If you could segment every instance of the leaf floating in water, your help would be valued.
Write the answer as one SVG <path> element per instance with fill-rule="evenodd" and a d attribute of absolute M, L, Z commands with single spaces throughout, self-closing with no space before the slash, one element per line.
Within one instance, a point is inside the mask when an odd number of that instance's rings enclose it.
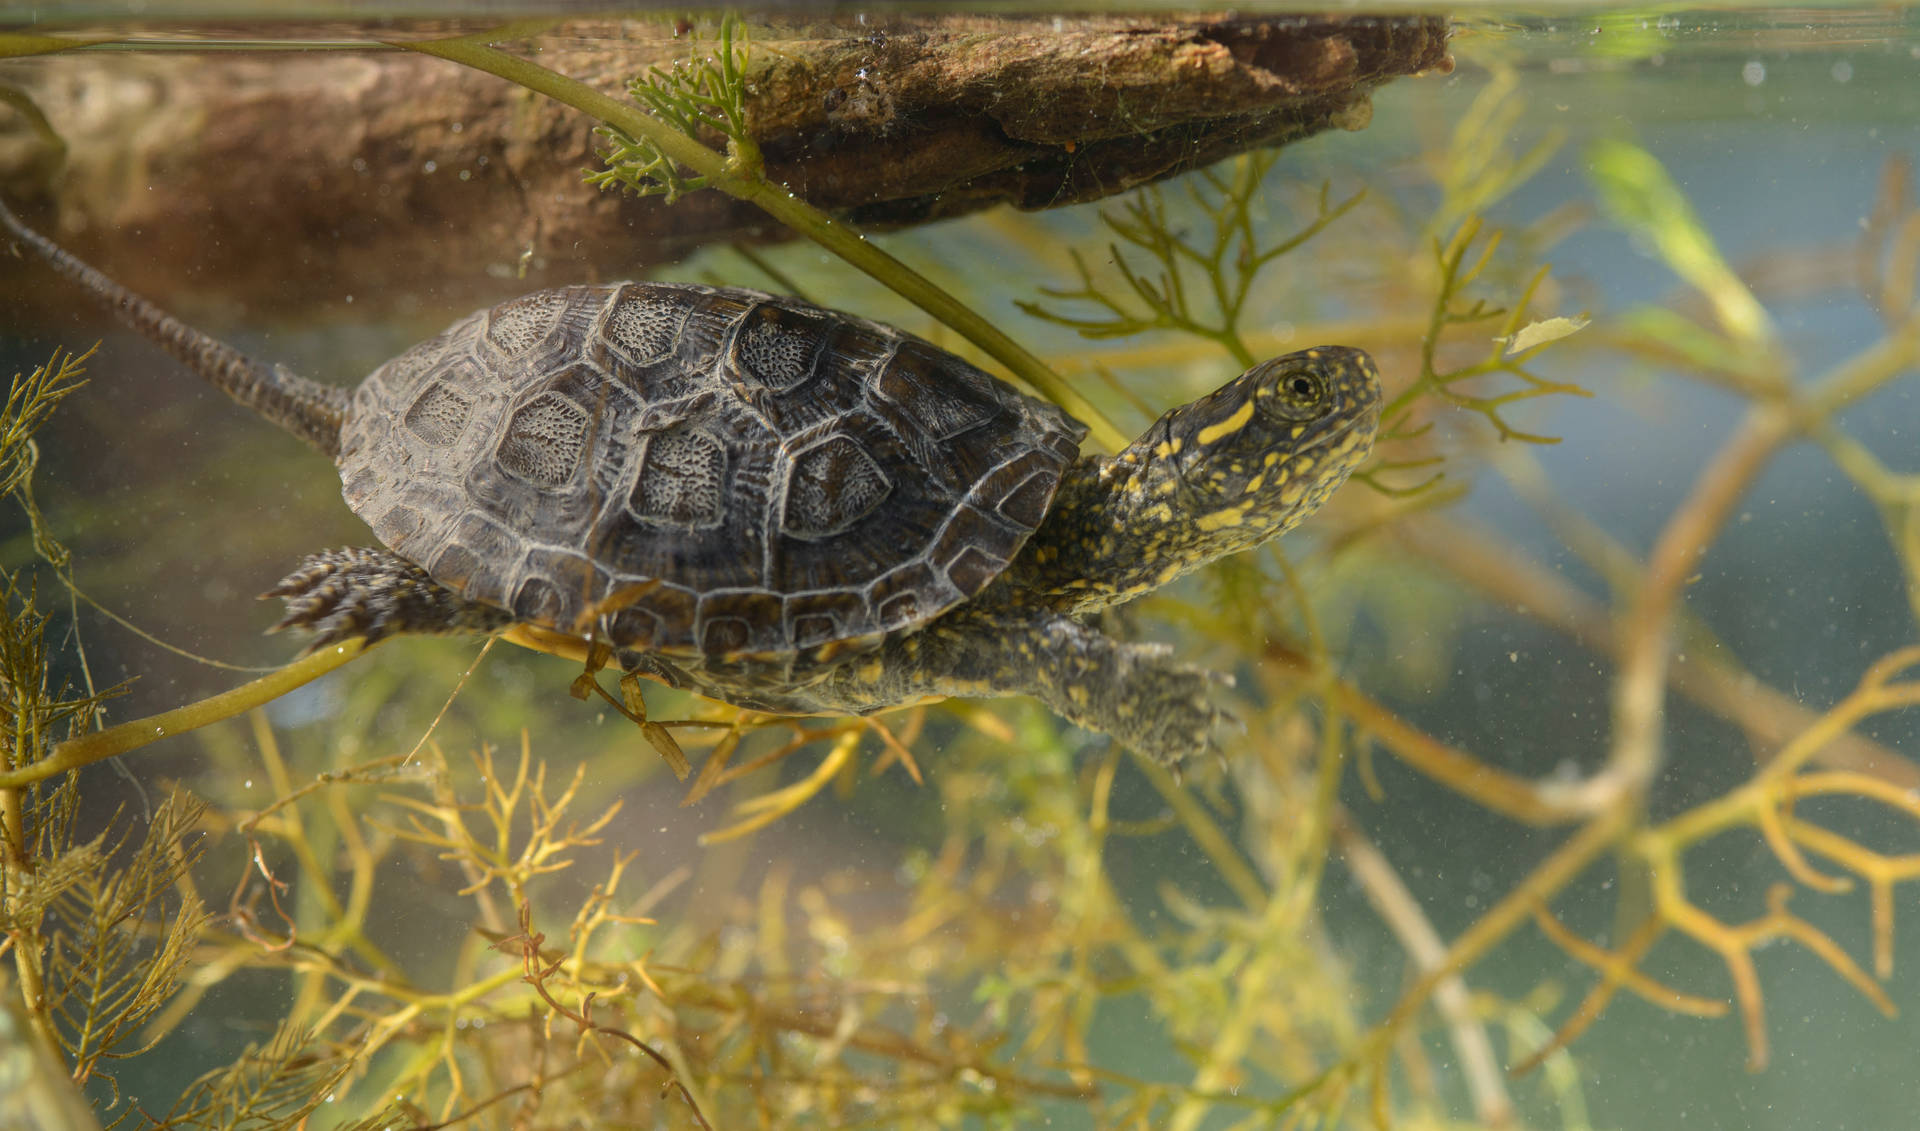
<path fill-rule="evenodd" d="M 1646 149 L 1626 141 L 1611 140 L 1593 144 L 1587 152 L 1589 172 L 1602 205 L 1618 225 L 1651 244 L 1665 264 L 1710 301 L 1722 329 L 1738 341 L 1759 346 L 1778 338 L 1769 314 L 1727 262 L 1691 202 L 1663 164 Z"/>
<path fill-rule="evenodd" d="M 1561 316 L 1535 321 L 1520 329 L 1509 337 L 1495 340 L 1507 342 L 1506 356 L 1510 358 L 1524 353 L 1538 346 L 1561 340 L 1585 328 L 1591 322 L 1589 317 L 1581 315 L 1572 317 Z"/>

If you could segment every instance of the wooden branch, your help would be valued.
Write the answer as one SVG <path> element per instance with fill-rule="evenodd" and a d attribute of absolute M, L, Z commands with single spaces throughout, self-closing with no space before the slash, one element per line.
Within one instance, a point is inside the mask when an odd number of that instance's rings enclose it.
<path fill-rule="evenodd" d="M 710 241 L 778 237 L 758 210 L 709 191 L 672 205 L 600 193 L 580 181 L 597 159 L 589 120 L 490 76 L 402 53 L 82 52 L 0 61 L 0 81 L 28 92 L 69 145 L 62 165 L 22 115 L 0 109 L 0 188 L 74 250 L 132 286 L 203 318 L 236 315 L 338 316 L 376 303 L 384 312 L 439 317 L 538 287 L 628 276 Z M 749 119 L 772 176 L 814 204 L 874 226 L 915 224 L 1005 202 L 1029 209 L 1098 198 L 1257 146 L 1290 142 L 1332 126 L 1360 128 L 1370 115 L 1369 90 L 1395 76 L 1448 67 L 1445 20 L 1435 17 L 1014 17 L 903 15 L 753 29 Z M 535 40 L 503 44 L 615 97 L 645 68 L 687 58 L 691 48 L 669 22 L 556 24 Z M 0 306 L 25 319 L 74 305 L 22 271 L 0 270 Z M 274 36 L 295 38 L 313 29 L 269 28 Z"/>

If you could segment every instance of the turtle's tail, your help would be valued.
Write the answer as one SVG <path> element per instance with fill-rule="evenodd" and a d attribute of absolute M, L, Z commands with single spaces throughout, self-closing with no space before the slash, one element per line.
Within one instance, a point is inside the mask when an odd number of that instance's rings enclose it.
<path fill-rule="evenodd" d="M 237 401 L 298 436 L 330 457 L 337 456 L 349 395 L 346 390 L 305 379 L 279 366 L 268 366 L 183 323 L 112 280 L 24 224 L 0 200 L 0 225 L 69 279 L 83 287 L 130 328 L 149 339 Z"/>

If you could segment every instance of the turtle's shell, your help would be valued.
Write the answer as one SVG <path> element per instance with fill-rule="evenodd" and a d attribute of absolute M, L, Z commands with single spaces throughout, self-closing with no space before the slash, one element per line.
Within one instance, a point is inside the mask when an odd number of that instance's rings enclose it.
<path fill-rule="evenodd" d="M 602 614 L 601 636 L 617 646 L 691 657 L 783 656 L 917 626 L 978 592 L 1003 569 L 1044 517 L 1085 427 L 915 336 L 790 299 L 682 284 L 638 283 L 543 290 L 470 317 L 376 370 L 354 394 L 339 458 L 346 500 L 387 546 L 467 598 L 507 609 L 525 622 L 583 635 Z"/>

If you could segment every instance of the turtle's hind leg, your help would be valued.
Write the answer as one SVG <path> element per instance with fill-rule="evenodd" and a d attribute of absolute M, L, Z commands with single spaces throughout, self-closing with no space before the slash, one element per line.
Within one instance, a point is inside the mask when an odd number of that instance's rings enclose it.
<path fill-rule="evenodd" d="M 317 552 L 262 597 L 281 597 L 287 601 L 287 614 L 271 631 L 297 627 L 314 633 L 308 652 L 359 636 L 370 644 L 398 633 L 449 634 L 488 634 L 509 626 L 515 619 L 507 611 L 466 599 L 434 581 L 422 567 L 383 549 L 352 548 Z"/>

